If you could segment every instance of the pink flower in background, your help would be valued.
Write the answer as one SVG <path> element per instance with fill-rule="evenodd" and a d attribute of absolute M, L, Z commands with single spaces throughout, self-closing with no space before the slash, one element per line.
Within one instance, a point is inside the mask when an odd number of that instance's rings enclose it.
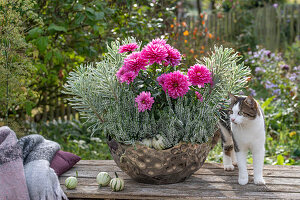
<path fill-rule="evenodd" d="M 149 43 L 148 45 L 144 47 L 141 53 L 142 57 L 145 59 L 150 60 L 150 65 L 156 62 L 156 63 L 161 64 L 163 60 L 165 60 L 167 58 L 168 54 L 166 47 L 158 43 L 157 44 Z"/>
<path fill-rule="evenodd" d="M 121 53 L 133 51 L 139 47 L 136 43 L 132 43 L 124 45 L 123 45 L 119 47 L 119 53 Z"/>
<path fill-rule="evenodd" d="M 159 84 L 159 86 L 160 84 L 165 92 L 166 90 L 166 89 L 164 85 L 164 81 L 166 74 L 163 74 L 157 78 L 157 80 Z"/>
<path fill-rule="evenodd" d="M 121 76 L 120 81 L 121 83 L 125 82 L 129 85 L 132 81 L 133 83 L 133 81 L 137 76 L 139 74 L 133 71 L 127 71 Z"/>
<path fill-rule="evenodd" d="M 141 92 L 135 99 L 136 104 L 137 103 L 138 110 L 139 112 L 143 112 L 147 110 L 151 110 L 152 106 L 152 105 L 154 102 L 154 97 L 151 97 L 151 93 L 149 92 L 143 92 L 145 91 Z"/>
<path fill-rule="evenodd" d="M 188 77 L 180 72 L 181 71 L 176 71 L 165 75 L 164 78 L 164 86 L 168 91 L 169 96 L 174 99 L 178 98 L 179 96 L 183 96 L 187 93 L 189 89 L 189 85 L 190 85 L 188 81 Z"/>
<path fill-rule="evenodd" d="M 188 70 L 188 74 L 189 80 L 190 81 L 192 85 L 198 85 L 198 87 L 203 87 L 205 83 L 210 83 L 212 78 L 211 79 L 211 74 L 207 68 L 206 66 L 197 64 L 193 66 Z"/>
<path fill-rule="evenodd" d="M 197 99 L 201 102 L 203 102 L 203 97 L 200 93 L 196 91 L 195 93 L 197 97 Z"/>
<path fill-rule="evenodd" d="M 180 63 L 181 59 L 181 55 L 179 51 L 171 46 L 167 44 L 165 46 L 167 50 L 168 55 L 166 59 L 166 63 L 167 65 L 170 64 L 173 66 L 177 66 Z"/>
<path fill-rule="evenodd" d="M 125 66 L 127 70 L 137 72 L 139 72 L 141 69 L 146 70 L 145 66 L 147 66 L 147 62 L 148 60 L 141 57 L 141 52 L 133 52 L 133 53 L 127 56 L 124 60 L 124 66 Z"/>

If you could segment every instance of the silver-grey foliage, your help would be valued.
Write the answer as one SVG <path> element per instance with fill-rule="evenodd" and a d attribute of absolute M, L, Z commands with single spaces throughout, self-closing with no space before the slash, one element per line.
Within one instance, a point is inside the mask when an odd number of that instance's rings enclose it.
<path fill-rule="evenodd" d="M 79 111 L 82 117 L 86 118 L 93 124 L 91 128 L 95 130 L 101 129 L 118 141 L 127 144 L 132 144 L 145 138 L 153 138 L 158 134 L 162 135 L 165 140 L 165 146 L 170 147 L 176 145 L 179 141 L 198 143 L 206 142 L 215 132 L 219 114 L 219 105 L 223 103 L 229 92 L 236 93 L 246 84 L 246 78 L 250 73 L 249 69 L 240 60 L 239 56 L 231 49 L 220 47 L 215 47 L 211 55 L 203 59 L 203 63 L 208 67 L 213 74 L 214 78 L 214 85 L 203 88 L 203 103 L 190 97 L 192 95 L 186 95 L 176 100 L 171 100 L 166 94 L 167 104 L 161 109 L 155 109 L 140 113 L 135 106 L 135 99 L 136 95 L 130 88 L 119 83 L 115 75 L 118 70 L 122 67 L 125 55 L 117 53 L 120 45 L 120 41 L 116 41 L 107 46 L 108 52 L 102 61 L 95 64 L 89 64 L 80 66 L 76 71 L 70 73 L 68 80 L 65 86 L 65 93 L 74 96 L 69 99 L 72 106 Z M 121 44 L 126 44 L 136 42 L 134 38 L 128 38 Z"/>

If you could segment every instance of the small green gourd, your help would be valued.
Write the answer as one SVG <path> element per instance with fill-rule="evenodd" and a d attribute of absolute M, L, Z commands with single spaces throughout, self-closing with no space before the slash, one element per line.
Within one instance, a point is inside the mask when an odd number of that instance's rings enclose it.
<path fill-rule="evenodd" d="M 77 179 L 78 175 L 78 173 L 76 170 L 76 177 L 68 177 L 65 181 L 65 186 L 69 189 L 74 189 L 76 188 L 78 183 Z"/>
<path fill-rule="evenodd" d="M 153 144 L 152 146 L 152 139 L 146 138 L 142 140 L 141 143 L 141 144 L 146 146 L 150 148 L 152 148 Z"/>
<path fill-rule="evenodd" d="M 107 172 L 101 172 L 97 175 L 96 180 L 97 182 L 100 187 L 105 186 L 107 186 L 110 182 L 111 178 Z"/>
<path fill-rule="evenodd" d="M 118 178 L 118 176 L 116 172 L 115 171 L 116 178 L 111 179 L 110 183 L 109 184 L 112 190 L 112 191 L 116 192 L 121 191 L 124 189 L 124 180 L 120 178 Z"/>
<path fill-rule="evenodd" d="M 162 150 L 166 148 L 164 142 L 164 138 L 160 135 L 156 135 L 152 140 L 153 147 L 157 150 Z"/>

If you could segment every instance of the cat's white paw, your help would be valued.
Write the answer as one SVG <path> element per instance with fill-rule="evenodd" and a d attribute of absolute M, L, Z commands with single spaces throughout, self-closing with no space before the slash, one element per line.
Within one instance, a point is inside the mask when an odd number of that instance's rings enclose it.
<path fill-rule="evenodd" d="M 232 165 L 224 165 L 224 170 L 227 171 L 233 171 L 234 170 L 234 166 Z"/>
<path fill-rule="evenodd" d="M 254 178 L 254 184 L 261 185 L 265 185 L 265 181 L 264 181 L 263 177 L 259 177 L 261 178 Z"/>
<path fill-rule="evenodd" d="M 248 177 L 239 177 L 238 182 L 240 185 L 246 185 L 248 182 Z"/>

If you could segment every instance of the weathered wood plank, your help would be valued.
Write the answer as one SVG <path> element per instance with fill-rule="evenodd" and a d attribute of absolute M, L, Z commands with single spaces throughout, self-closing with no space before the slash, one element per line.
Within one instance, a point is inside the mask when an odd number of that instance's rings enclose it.
<path fill-rule="evenodd" d="M 265 177 L 266 185 L 262 186 L 253 185 L 253 176 L 250 175 L 249 182 L 246 186 L 242 186 L 237 183 L 238 175 L 238 170 L 231 172 L 224 172 L 221 164 L 213 163 L 207 163 L 191 177 L 184 182 L 175 184 L 163 185 L 153 185 L 138 183 L 133 180 L 126 174 L 120 170 L 112 160 L 104 161 L 81 161 L 70 170 L 62 175 L 59 179 L 62 187 L 70 199 L 86 199 L 90 198 L 115 199 L 165 199 L 186 198 L 190 199 L 209 198 L 242 199 L 252 198 L 253 199 L 300 199 L 300 179 L 298 176 L 300 173 L 300 166 L 265 166 Z M 96 181 L 96 176 L 101 171 L 107 171 L 113 178 L 115 170 L 119 172 L 119 176 L 125 180 L 125 187 L 124 191 L 118 192 L 112 192 L 109 187 L 98 188 Z M 79 184 L 75 190 L 67 190 L 63 184 L 67 176 L 74 176 L 77 169 Z M 248 167 L 252 169 L 253 166 Z M 253 172 L 249 170 L 250 174 Z"/>
<path fill-rule="evenodd" d="M 75 173 L 75 171 L 78 171 L 78 173 L 84 172 L 86 176 L 93 175 L 101 170 L 104 170 L 108 172 L 115 172 L 115 171 L 119 172 L 121 171 L 115 164 L 110 166 L 106 165 L 100 166 L 94 166 L 90 167 L 86 166 L 74 166 L 71 170 L 67 172 L 65 176 L 68 176 Z M 209 175 L 230 176 L 237 176 L 238 174 L 238 170 L 225 172 L 221 166 L 218 168 L 205 168 L 205 165 L 193 174 L 200 175 Z M 299 178 L 300 180 L 300 169 L 296 170 L 294 170 L 292 174 L 291 171 L 267 169 L 264 169 L 264 176 L 273 177 L 286 177 Z M 248 171 L 249 175 L 253 175 L 253 169 L 249 169 Z"/>
<path fill-rule="evenodd" d="M 231 191 L 237 191 L 244 190 L 246 186 L 242 186 L 238 184 L 237 179 L 235 180 L 231 179 L 230 185 L 228 182 L 216 182 L 204 181 L 205 177 L 193 176 L 184 182 L 175 184 L 164 185 L 163 188 L 166 189 L 172 189 L 176 190 L 179 188 L 182 190 L 192 189 L 203 190 L 210 190 Z M 264 186 L 258 186 L 253 184 L 253 178 L 246 187 L 247 191 L 251 191 L 276 192 L 297 192 L 298 190 L 300 196 L 300 185 L 286 185 L 278 184 L 276 185 L 272 184 L 268 184 Z M 151 187 L 155 188 L 159 190 L 163 186 L 159 185 L 151 185 L 139 183 L 136 182 L 131 179 L 125 179 L 125 185 L 129 185 L 130 187 L 141 188 L 146 188 Z M 78 178 L 79 185 L 84 186 L 98 186 L 95 178 L 82 178 Z M 60 182 L 63 186 L 65 179 L 61 179 Z"/>
<path fill-rule="evenodd" d="M 75 165 L 78 166 L 84 165 L 93 166 L 101 166 L 106 165 L 110 166 L 111 165 L 115 165 L 115 164 L 114 160 L 81 160 Z M 300 166 L 290 165 L 264 165 L 264 169 L 276 170 L 280 170 L 291 171 L 300 170 Z M 222 163 L 204 163 L 203 168 L 222 168 Z M 248 169 L 253 169 L 253 167 L 252 165 L 248 165 Z"/>
<path fill-rule="evenodd" d="M 217 188 L 211 189 L 201 190 L 197 189 L 175 188 L 177 189 L 171 188 L 159 187 L 154 187 L 151 185 L 145 185 L 149 187 L 140 187 L 140 185 L 132 185 L 135 186 L 131 188 L 129 184 L 125 186 L 124 191 L 118 192 L 112 192 L 109 187 L 104 187 L 100 188 L 97 186 L 84 186 L 78 185 L 75 190 L 67 190 L 63 185 L 63 188 L 69 198 L 99 198 L 122 199 L 139 199 L 172 198 L 189 198 L 194 197 L 227 198 L 231 198 L 238 199 L 249 198 L 253 199 L 257 198 L 264 199 L 300 199 L 300 193 L 291 192 L 287 193 L 278 192 L 252 191 L 248 191 L 246 187 L 240 191 L 226 191 L 215 189 Z"/>

